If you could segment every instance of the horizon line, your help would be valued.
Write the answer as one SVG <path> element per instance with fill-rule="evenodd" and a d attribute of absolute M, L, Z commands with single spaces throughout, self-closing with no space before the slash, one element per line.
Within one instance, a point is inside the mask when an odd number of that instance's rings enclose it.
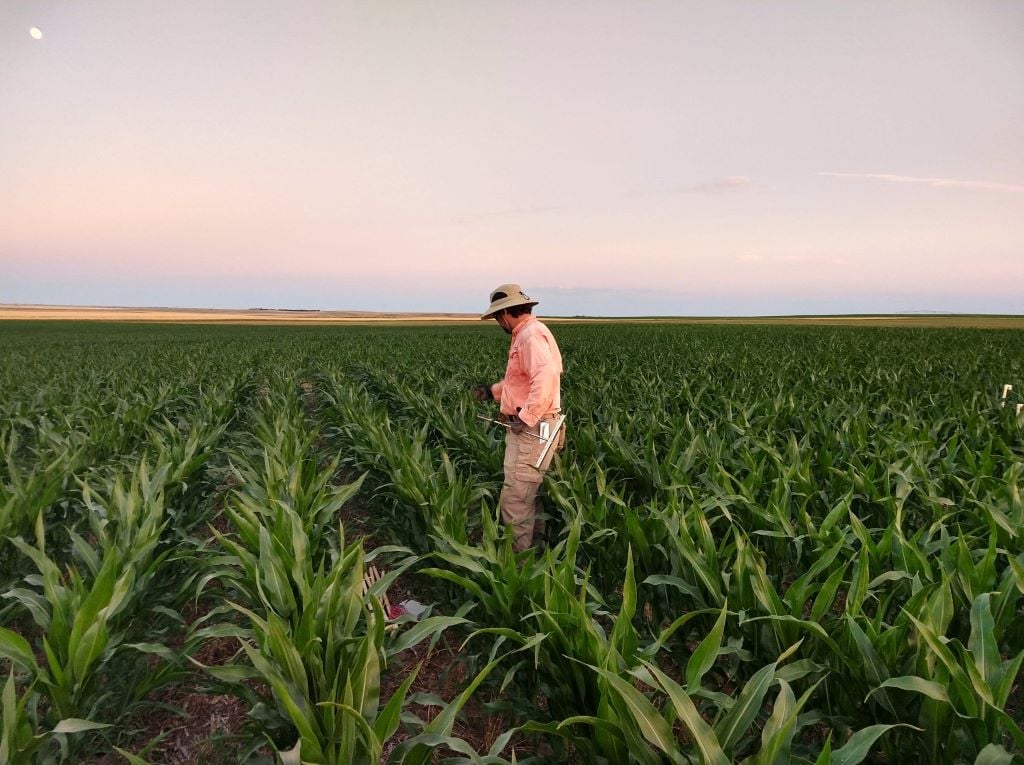
<path fill-rule="evenodd" d="M 454 311 L 379 310 L 335 308 L 325 309 L 314 308 L 258 307 L 240 308 L 214 307 L 152 306 L 24 303 L 0 303 L 0 310 L 26 311 L 33 310 L 61 312 L 69 310 L 131 312 L 223 313 L 262 315 L 277 314 L 291 315 L 300 314 L 316 314 L 326 318 L 371 318 L 376 317 L 399 318 L 432 317 L 454 319 L 479 319 L 480 314 L 476 312 Z M 938 310 L 912 310 L 889 312 L 791 313 L 730 314 L 537 314 L 545 318 L 562 319 L 650 319 L 763 319 L 855 318 L 876 317 L 880 318 L 933 316 L 938 317 L 967 317 L 1024 318 L 1024 314 L 944 311 Z"/>

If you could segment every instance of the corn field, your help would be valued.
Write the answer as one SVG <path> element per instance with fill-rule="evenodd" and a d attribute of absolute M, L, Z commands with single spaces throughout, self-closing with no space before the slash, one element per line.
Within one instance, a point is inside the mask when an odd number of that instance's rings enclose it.
<path fill-rule="evenodd" d="M 545 479 L 546 539 L 518 557 L 497 513 L 504 434 L 480 421 L 470 386 L 502 376 L 507 338 L 492 326 L 319 328 L 11 323 L 0 328 L 0 684 L 3 688 L 0 763 L 363 763 L 499 765 L 513 763 L 1010 765 L 1024 756 L 1024 413 L 1024 334 L 1008 330 L 903 329 L 600 324 L 554 325 L 566 364 L 562 392 L 569 444 Z M 429 606 L 419 618 L 387 608 L 407 595 Z M 236 712 L 217 721 L 200 699 Z"/>

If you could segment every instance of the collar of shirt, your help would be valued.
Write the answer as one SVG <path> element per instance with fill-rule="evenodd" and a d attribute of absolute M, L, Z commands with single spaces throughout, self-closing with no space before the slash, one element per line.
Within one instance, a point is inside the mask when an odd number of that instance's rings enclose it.
<path fill-rule="evenodd" d="M 523 329 L 525 327 L 533 321 L 536 321 L 536 317 L 527 314 L 527 318 L 514 328 L 512 334 L 512 338 L 515 339 Z"/>

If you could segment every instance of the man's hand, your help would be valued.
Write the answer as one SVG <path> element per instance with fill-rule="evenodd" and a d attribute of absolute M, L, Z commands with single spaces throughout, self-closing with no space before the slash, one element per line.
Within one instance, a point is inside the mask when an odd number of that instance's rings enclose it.
<path fill-rule="evenodd" d="M 522 408 L 517 406 L 516 410 L 517 414 L 509 416 L 509 428 L 512 433 L 517 434 L 521 433 L 524 429 L 525 425 L 518 415 Z"/>
<path fill-rule="evenodd" d="M 482 383 L 472 386 L 472 393 L 475 399 L 481 404 L 494 399 L 490 386 Z"/>

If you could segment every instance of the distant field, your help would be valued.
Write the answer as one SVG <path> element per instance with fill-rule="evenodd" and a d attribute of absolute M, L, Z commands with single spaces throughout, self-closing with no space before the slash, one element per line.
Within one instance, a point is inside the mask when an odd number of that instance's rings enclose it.
<path fill-rule="evenodd" d="M 31 306 L 0 305 L 0 320 L 17 320 L 114 321 L 160 323 L 241 324 L 327 324 L 361 322 L 408 322 L 435 321 L 444 322 L 478 320 L 478 315 L 447 313 L 426 314 L 349 311 L 257 310 L 113 307 Z"/>
<path fill-rule="evenodd" d="M 617 318 L 546 318 L 545 321 L 561 323 L 576 322 L 613 322 L 667 324 L 695 324 L 718 325 L 726 324 L 745 325 L 812 326 L 864 326 L 887 327 L 938 328 L 1024 329 L 1024 316 L 1002 315 L 909 315 L 846 315 L 824 316 L 772 316 L 750 317 L 639 317 Z"/>
<path fill-rule="evenodd" d="M 764 317 L 757 319 L 738 319 L 735 323 L 788 324 L 878 326 L 883 327 L 966 328 L 1009 329 L 1024 329 L 1024 316 L 986 315 L 893 315 L 859 316 L 847 316 L 797 317 Z"/>
<path fill-rule="evenodd" d="M 259 310 L 50 306 L 32 305 L 0 305 L 0 320 L 42 320 L 259 325 L 312 325 L 382 323 L 388 324 L 473 322 L 479 319 L 479 314 L 451 313 L 417 313 L 348 311 Z M 599 322 L 770 325 L 830 325 L 855 326 L 1014 329 L 1024 329 L 1024 316 L 1003 315 L 899 314 L 875 315 L 722 317 L 598 317 L 580 316 L 543 318 L 554 323 L 586 323 Z"/>

